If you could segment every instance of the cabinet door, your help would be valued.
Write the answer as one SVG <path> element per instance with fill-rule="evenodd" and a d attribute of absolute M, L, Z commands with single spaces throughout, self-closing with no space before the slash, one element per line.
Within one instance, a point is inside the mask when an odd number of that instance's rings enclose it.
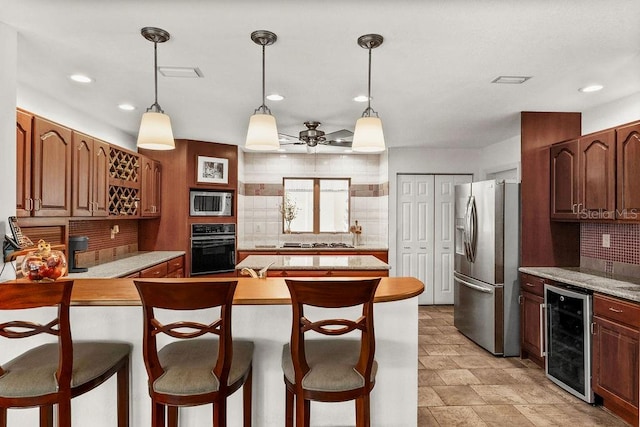
<path fill-rule="evenodd" d="M 577 210 L 579 201 L 578 196 L 578 182 L 579 176 L 578 172 L 579 162 L 578 153 L 579 147 L 578 140 L 573 140 L 551 146 L 550 151 L 551 162 L 550 166 L 551 178 L 551 218 L 556 219 L 569 219 L 578 220 Z"/>
<path fill-rule="evenodd" d="M 539 365 L 544 364 L 544 359 L 542 355 L 543 338 L 541 308 L 545 300 L 541 297 L 532 293 L 523 291 L 521 294 L 521 352 L 523 358 L 529 357 Z"/>
<path fill-rule="evenodd" d="M 71 130 L 39 117 L 34 117 L 32 180 L 32 185 L 34 204 L 34 216 L 71 216 L 71 156 L 72 134 Z"/>
<path fill-rule="evenodd" d="M 141 197 L 142 211 L 141 215 L 145 217 L 156 217 L 160 215 L 160 202 L 161 180 L 161 166 L 159 162 L 153 160 L 143 156 L 141 156 L 142 173 L 141 190 Z"/>
<path fill-rule="evenodd" d="M 579 139 L 579 180 L 580 219 L 615 220 L 615 130 L 608 130 Z"/>
<path fill-rule="evenodd" d="M 21 111 L 17 111 L 16 132 L 17 154 L 17 165 L 16 169 L 17 175 L 16 184 L 16 215 L 19 217 L 30 216 L 33 208 L 33 203 L 31 191 L 31 172 L 32 150 L 32 124 L 33 116 L 27 113 Z"/>
<path fill-rule="evenodd" d="M 639 331 L 608 320 L 598 316 L 594 316 L 595 328 L 595 334 L 593 342 L 593 376 L 592 385 L 594 392 L 604 398 L 606 407 L 610 399 L 615 413 L 618 407 L 624 411 L 619 413 L 628 423 L 637 418 L 638 412 L 639 381 L 637 373 L 640 369 L 639 361 L 640 335 Z"/>
<path fill-rule="evenodd" d="M 110 164 L 109 153 L 110 148 L 108 144 L 102 141 L 94 139 L 93 143 L 92 170 L 92 194 L 93 208 L 92 212 L 93 216 L 108 216 L 109 212 L 109 168 Z"/>
<path fill-rule="evenodd" d="M 640 219 L 640 178 L 640 138 L 640 122 L 635 123 L 616 129 L 617 181 L 617 201 L 616 214 L 618 218 L 625 219 Z"/>
<path fill-rule="evenodd" d="M 92 205 L 93 197 L 92 167 L 93 147 L 93 139 L 86 135 L 77 132 L 73 132 L 72 169 L 72 216 L 92 216 L 93 204 Z"/>

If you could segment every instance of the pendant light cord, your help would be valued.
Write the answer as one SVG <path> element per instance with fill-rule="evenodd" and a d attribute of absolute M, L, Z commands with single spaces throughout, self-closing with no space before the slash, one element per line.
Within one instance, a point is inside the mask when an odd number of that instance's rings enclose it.
<path fill-rule="evenodd" d="M 266 64 L 265 57 L 266 43 L 264 42 L 260 44 L 262 44 L 262 103 L 254 112 L 254 114 L 258 113 L 267 114 L 271 115 L 271 111 L 266 105 L 266 90 L 265 92 L 266 82 L 265 72 Z"/>
<path fill-rule="evenodd" d="M 371 108 L 371 72 L 372 52 L 372 48 L 370 45 L 368 48 L 368 94 L 367 98 L 368 106 L 363 113 L 361 117 L 371 117 L 374 115 L 378 118 L 378 113 Z"/>

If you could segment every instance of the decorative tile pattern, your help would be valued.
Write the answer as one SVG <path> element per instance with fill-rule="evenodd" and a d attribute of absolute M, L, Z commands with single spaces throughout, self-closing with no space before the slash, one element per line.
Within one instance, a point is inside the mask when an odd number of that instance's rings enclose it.
<path fill-rule="evenodd" d="M 606 272 L 612 273 L 613 268 L 613 262 L 619 262 L 631 264 L 640 264 L 640 224 L 595 223 L 582 222 L 581 225 L 581 239 L 580 246 L 581 256 L 609 261 L 606 265 Z M 602 242 L 602 234 L 610 234 L 610 247 L 603 247 Z"/>

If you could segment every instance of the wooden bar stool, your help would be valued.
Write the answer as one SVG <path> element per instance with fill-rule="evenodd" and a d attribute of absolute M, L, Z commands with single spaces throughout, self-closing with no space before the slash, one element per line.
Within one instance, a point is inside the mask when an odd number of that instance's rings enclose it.
<path fill-rule="evenodd" d="M 117 373 L 117 387 L 118 427 L 129 426 L 129 367 L 131 347 L 130 343 L 86 341 L 72 342 L 69 315 L 70 298 L 73 280 L 62 280 L 51 283 L 0 283 L 0 310 L 19 310 L 55 306 L 59 307 L 57 316 L 45 325 L 22 320 L 0 323 L 0 336 L 11 339 L 21 339 L 41 334 L 57 335 L 57 343 L 48 343 L 36 347 L 3 364 L 0 370 L 0 427 L 6 427 L 8 408 L 40 407 L 40 426 L 53 426 L 53 404 L 58 406 L 58 426 L 71 427 L 71 399 L 95 388 Z"/>
<path fill-rule="evenodd" d="M 165 426 L 165 406 L 168 407 L 168 424 L 173 427 L 177 426 L 178 407 L 213 403 L 213 426 L 218 427 L 226 426 L 226 399 L 243 385 L 243 419 L 245 427 L 251 427 L 252 361 L 254 345 L 251 341 L 231 339 L 231 316 L 233 296 L 238 281 L 213 282 L 209 281 L 177 280 L 169 282 L 133 280 L 142 299 L 144 319 L 143 355 L 148 377 L 149 392 L 152 402 L 152 427 Z M 154 308 L 173 310 L 196 310 L 220 307 L 220 316 L 205 324 L 190 320 L 164 324 L 154 315 Z M 164 334 L 177 339 L 158 350 L 156 340 L 157 334 Z M 215 339 L 198 338 L 207 334 L 217 335 Z"/>
<path fill-rule="evenodd" d="M 310 401 L 335 402 L 356 400 L 356 427 L 366 427 L 370 426 L 370 393 L 374 386 L 378 363 L 374 360 L 375 342 L 373 315 L 373 300 L 380 278 L 361 280 L 285 280 L 291 295 L 293 314 L 291 341 L 283 346 L 282 361 L 286 391 L 286 427 L 293 427 L 294 404 L 296 427 L 308 427 L 310 420 Z M 312 321 L 305 317 L 304 305 L 327 308 L 362 306 L 362 315 L 356 320 L 330 318 Z M 360 339 L 337 338 L 319 339 L 305 339 L 305 334 L 311 331 L 330 336 L 341 336 L 356 330 L 360 331 Z"/>

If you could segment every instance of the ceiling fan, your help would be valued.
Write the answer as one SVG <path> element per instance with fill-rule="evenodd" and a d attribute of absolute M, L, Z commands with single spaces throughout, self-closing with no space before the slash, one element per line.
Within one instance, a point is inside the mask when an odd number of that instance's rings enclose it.
<path fill-rule="evenodd" d="M 344 129 L 325 134 L 323 130 L 316 129 L 322 124 L 317 121 L 305 121 L 304 124 L 307 129 L 300 131 L 298 137 L 280 133 L 280 137 L 281 145 L 301 145 L 305 144 L 309 147 L 315 147 L 319 144 L 341 147 L 351 147 L 354 132 Z"/>

